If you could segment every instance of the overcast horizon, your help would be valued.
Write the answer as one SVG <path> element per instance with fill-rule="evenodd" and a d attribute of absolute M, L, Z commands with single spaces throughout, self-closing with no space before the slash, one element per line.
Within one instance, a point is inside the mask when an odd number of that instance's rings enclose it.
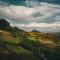
<path fill-rule="evenodd" d="M 60 32 L 60 1 L 58 0 L 0 0 L 0 18 L 3 18 L 9 21 L 12 26 L 16 26 L 25 30 L 30 31 L 35 29 L 36 30 L 43 32 Z"/>

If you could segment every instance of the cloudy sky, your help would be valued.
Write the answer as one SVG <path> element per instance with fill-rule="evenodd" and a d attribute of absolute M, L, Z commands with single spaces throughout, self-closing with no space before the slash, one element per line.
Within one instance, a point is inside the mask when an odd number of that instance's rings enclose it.
<path fill-rule="evenodd" d="M 7 20 L 11 23 L 12 26 L 17 26 L 21 28 L 29 31 L 33 29 L 34 29 L 44 32 L 48 31 L 53 32 L 51 31 L 57 32 L 55 31 L 60 31 L 60 0 L 0 0 L 0 18 L 3 18 Z"/>

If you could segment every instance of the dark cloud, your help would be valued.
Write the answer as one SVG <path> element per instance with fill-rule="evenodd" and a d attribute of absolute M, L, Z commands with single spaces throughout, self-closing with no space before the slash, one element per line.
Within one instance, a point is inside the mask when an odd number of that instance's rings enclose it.
<path fill-rule="evenodd" d="M 9 4 L 16 5 L 24 5 L 25 0 L 0 0 L 2 1 Z"/>
<path fill-rule="evenodd" d="M 53 16 L 46 17 L 46 18 L 42 20 L 40 20 L 36 21 L 41 23 L 42 23 L 42 22 L 50 24 L 51 23 L 53 23 L 60 22 L 59 16 L 60 18 L 60 13 L 56 13 L 54 14 L 53 15 Z"/>
<path fill-rule="evenodd" d="M 60 0 L 37 0 L 41 2 L 46 2 L 56 4 L 60 4 Z"/>
<path fill-rule="evenodd" d="M 0 0 L 2 1 L 10 4 L 17 5 L 25 5 L 25 3 L 23 3 L 27 0 Z M 60 4 L 60 0 L 28 0 L 31 1 L 35 1 L 44 2 L 56 4 Z"/>
<path fill-rule="evenodd" d="M 37 2 L 39 0 L 0 0 L 0 1 L 5 3 L 9 5 L 18 5 L 23 6 L 21 5 L 26 6 L 27 5 L 27 1 L 30 1 L 28 2 L 32 1 L 36 2 L 35 1 Z M 31 7 L 30 5 L 29 7 Z"/>
<path fill-rule="evenodd" d="M 39 12 L 35 12 L 37 13 L 33 13 L 32 16 L 36 18 L 36 17 L 45 16 Z"/>

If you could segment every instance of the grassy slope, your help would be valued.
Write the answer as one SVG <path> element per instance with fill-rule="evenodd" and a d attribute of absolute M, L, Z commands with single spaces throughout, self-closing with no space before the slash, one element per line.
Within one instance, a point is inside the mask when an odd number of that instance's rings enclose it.
<path fill-rule="evenodd" d="M 31 52 L 24 48 L 19 45 L 20 41 L 21 41 L 20 38 L 21 37 L 18 37 L 14 38 L 12 34 L 9 32 L 4 31 L 0 30 L 0 54 L 1 54 L 0 58 L 3 60 L 5 59 L 3 59 L 4 55 L 6 60 L 7 59 L 7 55 L 6 57 L 7 54 L 10 59 L 11 57 L 11 60 L 14 59 L 15 60 L 16 59 L 20 60 L 18 59 L 23 60 L 32 60 L 30 59 L 35 60 L 37 58 L 32 55 L 34 54 L 31 54 Z M 13 58 L 12 56 L 13 54 Z M 8 58 L 8 60 L 9 60 L 9 59 Z"/>
<path fill-rule="evenodd" d="M 21 60 L 41 60 L 47 58 L 48 55 L 48 60 L 51 58 L 51 60 L 54 59 L 55 60 L 54 57 L 55 57 L 55 53 L 58 57 L 55 58 L 58 59 L 59 55 L 58 53 L 60 53 L 60 52 L 56 52 L 57 51 L 59 51 L 60 46 L 59 48 L 60 45 L 55 43 L 55 39 L 51 36 L 53 35 L 46 35 L 42 33 L 32 32 L 26 32 L 22 33 L 18 31 L 18 32 L 15 33 L 16 37 L 13 36 L 14 32 L 13 34 L 10 32 L 5 31 L 1 30 L 0 31 L 0 54 L 2 54 L 0 57 L 3 59 L 3 58 L 1 57 L 6 56 L 5 59 L 6 58 L 8 57 L 6 55 L 8 55 L 9 58 L 11 58 L 11 60 L 18 58 L 18 60 L 20 59 Z M 56 48 L 57 45 L 57 50 Z M 7 54 L 5 55 L 3 54 L 5 54 Z M 52 57 L 53 55 L 53 58 Z"/>

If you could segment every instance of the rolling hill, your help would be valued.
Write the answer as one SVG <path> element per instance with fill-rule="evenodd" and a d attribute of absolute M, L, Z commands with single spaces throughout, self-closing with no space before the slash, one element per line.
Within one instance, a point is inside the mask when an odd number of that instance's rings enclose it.
<path fill-rule="evenodd" d="M 30 32 L 25 31 L 15 26 L 15 27 L 10 26 L 10 23 L 4 19 L 0 19 L 0 60 L 60 60 L 60 33 L 45 33 L 34 30 Z"/>

